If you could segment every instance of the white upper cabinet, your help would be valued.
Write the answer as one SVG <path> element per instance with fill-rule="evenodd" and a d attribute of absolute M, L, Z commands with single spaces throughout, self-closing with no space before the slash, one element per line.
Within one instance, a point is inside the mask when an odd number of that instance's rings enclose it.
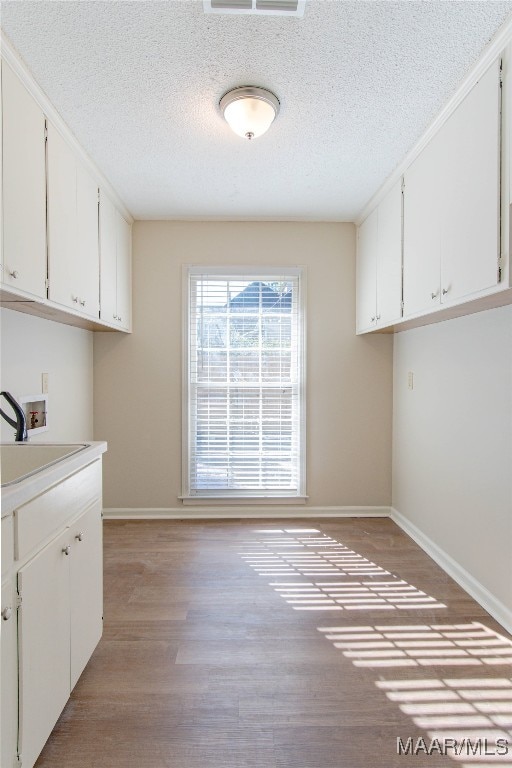
<path fill-rule="evenodd" d="M 98 183 L 81 164 L 77 162 L 77 265 L 79 277 L 80 308 L 82 312 L 95 318 L 99 318 L 99 254 L 98 231 Z"/>
<path fill-rule="evenodd" d="M 441 305 L 449 306 L 495 288 L 498 282 L 498 261 L 500 253 L 500 64 L 497 60 L 480 79 L 404 174 L 404 316 L 408 317 L 434 310 Z"/>
<path fill-rule="evenodd" d="M 131 323 L 131 226 L 118 211 L 105 193 L 101 189 L 100 194 L 100 262 L 101 266 L 100 291 L 100 316 L 102 321 L 129 330 Z"/>
<path fill-rule="evenodd" d="M 449 148 L 445 195 L 449 205 L 448 213 L 444 218 L 441 259 L 441 302 L 448 303 L 495 286 L 498 281 L 498 262 L 500 255 L 500 117 L 501 113 L 500 64 L 496 61 L 467 96 L 446 125 L 446 142 Z"/>
<path fill-rule="evenodd" d="M 132 281 L 131 230 L 131 226 L 117 210 L 117 309 L 118 321 L 121 327 L 125 329 L 131 329 L 131 324 L 132 300 L 131 295 Z"/>
<path fill-rule="evenodd" d="M 404 316 L 436 309 L 440 301 L 440 267 L 441 221 L 444 204 L 441 180 L 444 166 L 444 146 L 443 136 L 438 132 L 404 174 Z"/>
<path fill-rule="evenodd" d="M 96 182 L 79 162 L 68 144 L 50 122 L 48 126 L 48 249 L 49 299 L 93 318 L 99 318 L 99 263 L 98 240 L 98 188 Z"/>
<path fill-rule="evenodd" d="M 377 269 L 377 326 L 384 326 L 395 322 L 401 318 L 402 283 L 402 196 L 401 181 L 398 181 L 390 190 L 378 206 L 378 246 Z"/>
<path fill-rule="evenodd" d="M 117 240 L 116 211 L 115 207 L 106 194 L 100 189 L 99 225 L 100 239 L 100 317 L 103 322 L 114 323 L 117 313 Z"/>
<path fill-rule="evenodd" d="M 377 306 L 377 276 L 378 224 L 378 210 L 376 207 L 358 228 L 357 247 L 356 292 L 356 329 L 358 333 L 374 328 L 376 324 Z"/>
<path fill-rule="evenodd" d="M 76 266 L 77 217 L 76 212 L 76 160 L 71 150 L 55 128 L 50 123 L 48 131 L 48 245 L 50 286 L 49 298 L 53 301 L 78 309 L 78 301 L 73 301 L 69 284 L 77 281 Z M 78 296 L 75 290 L 73 296 Z"/>
<path fill-rule="evenodd" d="M 402 201 L 401 182 L 397 182 L 378 205 L 359 227 L 357 250 L 357 315 L 356 324 L 358 333 L 375 328 L 387 326 L 400 319 L 401 315 L 402 213 Z"/>
<path fill-rule="evenodd" d="M 3 270 L 2 281 L 5 288 L 42 298 L 46 298 L 46 184 L 45 161 L 45 115 L 8 64 L 2 61 L 2 107 L 3 161 L 2 186 L 3 208 Z"/>
<path fill-rule="evenodd" d="M 122 216 L 118 207 L 105 197 L 108 210 L 103 214 L 102 246 L 106 255 L 102 265 L 102 309 L 100 317 L 99 181 L 101 174 L 89 160 L 48 100 L 21 65 L 8 44 L 2 41 L 1 75 L 0 156 L 0 227 L 0 302 L 11 308 L 94 330 L 113 329 L 129 331 L 131 326 L 131 226 Z"/>

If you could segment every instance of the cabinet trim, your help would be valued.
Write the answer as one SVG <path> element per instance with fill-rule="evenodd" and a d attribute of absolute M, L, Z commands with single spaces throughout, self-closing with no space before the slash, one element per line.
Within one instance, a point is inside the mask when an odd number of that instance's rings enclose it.
<path fill-rule="evenodd" d="M 11 67 L 48 118 L 68 142 L 79 159 L 102 186 L 108 190 L 109 194 L 130 224 L 135 220 L 108 180 L 99 169 L 86 152 L 43 91 L 33 78 L 22 59 L 18 55 L 5 33 L 1 31 L 1 41 L 2 57 Z"/>
<path fill-rule="evenodd" d="M 358 335 L 373 333 L 396 333 L 461 317 L 485 310 L 498 308 L 512 304 L 512 288 L 500 284 L 499 288 L 469 300 L 463 299 L 460 303 L 442 307 L 432 312 L 424 312 L 407 318 L 385 327 L 361 331 Z"/>
<path fill-rule="evenodd" d="M 501 28 L 464 79 L 452 97 L 442 109 L 417 142 L 364 207 L 357 216 L 354 222 L 358 227 L 378 204 L 430 141 L 440 128 L 444 124 L 496 58 L 500 57 L 503 51 L 512 40 L 512 16 Z"/>

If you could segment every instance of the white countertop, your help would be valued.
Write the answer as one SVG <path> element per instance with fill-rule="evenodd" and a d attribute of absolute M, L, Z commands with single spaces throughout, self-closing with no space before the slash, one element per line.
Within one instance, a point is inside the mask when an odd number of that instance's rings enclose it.
<path fill-rule="evenodd" d="M 50 487 L 60 482 L 66 477 L 100 457 L 107 449 L 107 443 L 103 441 L 84 442 L 85 447 L 68 455 L 52 464 L 44 467 L 21 480 L 2 487 L 1 492 L 1 514 L 2 518 L 11 514 L 17 508 L 42 493 Z M 31 452 L 39 446 L 46 448 L 47 444 L 29 443 Z M 64 448 L 67 444 L 61 444 Z M 51 444 L 55 446 L 60 444 Z"/>

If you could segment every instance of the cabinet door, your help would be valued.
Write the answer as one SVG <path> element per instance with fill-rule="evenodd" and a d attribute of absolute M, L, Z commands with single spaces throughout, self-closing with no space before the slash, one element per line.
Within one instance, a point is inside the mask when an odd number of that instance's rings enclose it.
<path fill-rule="evenodd" d="M 77 162 L 74 152 L 50 123 L 48 129 L 48 240 L 49 262 L 49 299 L 94 318 L 99 317 L 98 189 L 95 181 L 81 164 Z"/>
<path fill-rule="evenodd" d="M 402 191 L 400 180 L 387 194 L 378 207 L 378 244 L 377 267 L 377 324 L 381 326 L 389 325 L 401 318 L 402 280 Z"/>
<path fill-rule="evenodd" d="M 500 66 L 497 60 L 473 88 L 447 122 L 445 130 L 448 152 L 444 177 L 446 204 L 444 212 L 441 264 L 441 302 L 446 305 L 496 285 L 498 280 L 498 262 L 500 250 Z"/>
<path fill-rule="evenodd" d="M 47 546 L 18 572 L 18 591 L 22 599 L 18 615 L 19 625 L 19 750 L 21 754 L 23 765 L 33 765 L 67 701 L 70 691 L 69 669 L 70 647 L 69 563 L 70 559 L 63 551 L 71 542 L 67 531 Z"/>
<path fill-rule="evenodd" d="M 129 329 L 131 326 L 131 226 L 117 211 L 117 313 L 119 324 L 124 328 Z"/>
<path fill-rule="evenodd" d="M 404 267 L 403 281 L 404 317 L 438 308 L 440 301 L 440 268 L 442 227 L 441 222 L 445 199 L 443 183 L 444 170 L 446 166 L 448 150 L 445 132 L 442 127 L 407 170 L 404 175 Z"/>
<path fill-rule="evenodd" d="M 74 309 L 79 309 L 78 284 L 80 278 L 77 267 L 77 192 L 76 161 L 71 149 L 50 122 L 48 126 L 48 243 L 49 265 L 49 299 Z"/>
<path fill-rule="evenodd" d="M 79 299 L 79 308 L 81 312 L 94 318 L 99 318 L 99 273 L 98 188 L 95 181 L 82 165 L 78 163 L 76 174 L 77 184 L 76 193 L 77 215 L 77 262 L 76 289 Z"/>
<path fill-rule="evenodd" d="M 17 672 L 17 653 L 16 612 L 13 582 L 9 579 L 2 583 L 1 594 L 1 684 L 1 754 L 0 765 L 8 767 L 13 766 L 17 748 L 17 685 L 18 681 Z"/>
<path fill-rule="evenodd" d="M 2 71 L 3 61 L 0 56 L 0 176 L 1 180 L 0 187 L 0 212 L 2 212 L 0 216 L 0 281 L 4 280 L 3 279 L 4 261 L 3 256 L 3 241 L 4 237 L 3 233 L 4 229 L 3 222 L 3 154 L 3 99 L 2 76 Z"/>
<path fill-rule="evenodd" d="M 82 515 L 70 529 L 70 537 L 72 541 L 72 551 L 70 559 L 70 598 L 71 620 L 71 659 L 70 686 L 72 690 L 100 639 L 103 627 L 103 591 L 102 568 L 102 529 L 101 504 L 95 504 L 91 509 Z"/>
<path fill-rule="evenodd" d="M 362 332 L 375 326 L 376 321 L 377 281 L 376 271 L 378 244 L 378 209 L 374 209 L 360 226 L 358 230 L 357 257 L 356 282 L 356 303 L 357 307 L 356 324 L 356 329 L 358 333 Z"/>
<path fill-rule="evenodd" d="M 2 61 L 3 207 L 3 283 L 15 290 L 21 290 L 40 298 L 46 298 L 46 182 L 45 159 L 45 119 L 44 114 L 9 66 Z"/>
<path fill-rule="evenodd" d="M 117 258 L 116 254 L 117 244 L 117 212 L 114 205 L 104 193 L 100 190 L 99 222 L 100 242 L 100 316 L 103 321 L 109 323 L 116 323 L 117 313 L 116 295 L 117 289 Z"/>

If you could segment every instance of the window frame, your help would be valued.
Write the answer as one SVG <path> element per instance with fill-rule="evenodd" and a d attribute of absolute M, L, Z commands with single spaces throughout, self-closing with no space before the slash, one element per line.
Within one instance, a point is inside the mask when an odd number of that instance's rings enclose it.
<path fill-rule="evenodd" d="M 182 274 L 183 295 L 182 350 L 182 494 L 180 498 L 184 504 L 196 505 L 218 503 L 227 504 L 303 504 L 307 501 L 306 488 L 306 268 L 302 266 L 274 267 L 257 267 L 234 265 L 226 266 L 195 265 L 183 265 Z M 192 449 L 192 442 L 190 432 L 191 419 L 190 378 L 191 364 L 190 356 L 191 296 L 191 278 L 201 274 L 227 279 L 267 280 L 272 277 L 294 276 L 298 279 L 297 313 L 298 323 L 297 343 L 298 401 L 300 412 L 298 422 L 298 478 L 297 489 L 285 490 L 268 490 L 258 489 L 248 490 L 236 489 L 223 491 L 219 490 L 192 491 L 190 485 L 190 469 Z"/>

